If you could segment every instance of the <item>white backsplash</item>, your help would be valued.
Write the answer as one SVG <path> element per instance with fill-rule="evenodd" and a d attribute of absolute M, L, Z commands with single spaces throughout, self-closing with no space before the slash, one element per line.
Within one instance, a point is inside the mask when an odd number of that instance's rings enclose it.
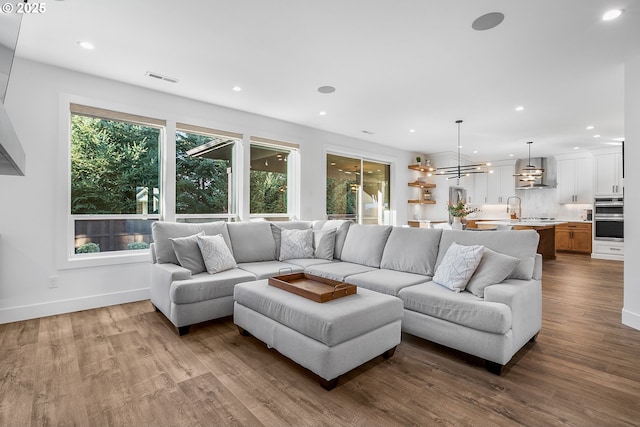
<path fill-rule="evenodd" d="M 516 195 L 521 198 L 522 203 L 522 217 L 542 217 L 547 218 L 552 217 L 560 220 L 581 221 L 585 213 L 584 210 L 593 208 L 591 204 L 558 204 L 556 196 L 557 189 L 538 189 L 534 190 L 517 190 Z M 496 219 L 509 218 L 507 207 L 504 203 L 503 205 L 484 205 L 480 206 L 481 212 L 476 213 L 474 217 L 479 219 L 486 218 Z"/>

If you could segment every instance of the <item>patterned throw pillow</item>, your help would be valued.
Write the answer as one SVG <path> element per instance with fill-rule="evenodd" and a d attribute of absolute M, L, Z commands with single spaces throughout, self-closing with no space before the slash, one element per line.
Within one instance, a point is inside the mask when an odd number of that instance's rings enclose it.
<path fill-rule="evenodd" d="M 314 234 L 312 229 L 301 230 L 291 229 L 293 230 L 282 229 L 281 235 L 280 260 L 313 258 L 314 254 L 313 243 Z"/>
<path fill-rule="evenodd" d="M 198 236 L 197 239 L 208 274 L 213 274 L 237 267 L 236 262 L 222 235 L 218 234 L 213 236 Z"/>
<path fill-rule="evenodd" d="M 434 282 L 440 285 L 448 288 L 456 292 L 460 292 L 464 290 L 469 280 L 482 260 L 484 245 L 467 246 L 459 245 L 454 242 L 451 244 L 437 269 L 433 278 Z"/>

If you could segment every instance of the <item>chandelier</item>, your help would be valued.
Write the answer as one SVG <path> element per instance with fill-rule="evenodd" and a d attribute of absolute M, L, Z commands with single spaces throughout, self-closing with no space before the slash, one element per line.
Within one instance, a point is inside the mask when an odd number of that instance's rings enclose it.
<path fill-rule="evenodd" d="M 532 165 L 531 158 L 531 147 L 532 141 L 528 141 L 530 142 L 526 142 L 529 148 L 528 162 L 527 166 L 523 167 L 520 172 L 521 173 L 514 174 L 515 177 L 519 177 L 519 181 L 524 182 L 528 182 L 533 184 L 536 180 L 541 178 L 544 172 L 543 168 Z"/>
<path fill-rule="evenodd" d="M 487 169 L 492 163 L 481 163 L 461 165 L 461 149 L 462 147 L 460 141 L 460 126 L 463 121 L 461 120 L 456 120 L 457 128 L 457 165 L 455 166 L 435 168 L 431 166 L 427 160 L 427 170 L 430 172 L 440 176 L 447 176 L 447 179 L 457 179 L 459 185 L 459 180 L 463 177 L 475 174 L 487 173 L 490 171 Z"/>

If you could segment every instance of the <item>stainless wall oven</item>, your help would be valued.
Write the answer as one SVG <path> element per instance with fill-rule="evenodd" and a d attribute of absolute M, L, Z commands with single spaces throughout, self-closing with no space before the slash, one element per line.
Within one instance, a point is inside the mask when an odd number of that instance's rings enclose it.
<path fill-rule="evenodd" d="M 622 197 L 596 196 L 594 202 L 593 220 L 594 226 L 594 240 L 619 241 L 624 241 L 624 203 Z"/>

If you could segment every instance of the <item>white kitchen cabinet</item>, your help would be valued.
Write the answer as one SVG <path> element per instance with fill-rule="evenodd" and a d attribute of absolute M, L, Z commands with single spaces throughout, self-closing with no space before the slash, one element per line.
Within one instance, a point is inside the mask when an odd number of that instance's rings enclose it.
<path fill-rule="evenodd" d="M 605 241 L 593 240 L 593 245 L 591 257 L 593 258 L 602 259 L 615 260 L 624 261 L 624 242 Z"/>
<path fill-rule="evenodd" d="M 596 165 L 596 188 L 595 193 L 599 195 L 605 194 L 618 195 L 622 195 L 623 191 L 623 163 L 622 154 L 619 150 L 615 152 L 612 152 L 596 154 L 595 167 Z"/>
<path fill-rule="evenodd" d="M 593 203 L 593 158 L 589 157 L 580 158 L 560 159 L 557 162 L 557 199 L 559 204 L 568 204 L 575 203 L 584 204 Z"/>
<path fill-rule="evenodd" d="M 468 198 L 467 202 L 471 204 L 483 204 L 487 203 L 488 176 L 488 174 L 477 174 L 473 176 L 473 185 L 470 185 L 468 193 Z"/>
<path fill-rule="evenodd" d="M 487 175 L 487 204 L 505 204 L 509 196 L 515 195 L 514 164 L 507 165 L 493 166 L 492 169 L 494 172 Z"/>

